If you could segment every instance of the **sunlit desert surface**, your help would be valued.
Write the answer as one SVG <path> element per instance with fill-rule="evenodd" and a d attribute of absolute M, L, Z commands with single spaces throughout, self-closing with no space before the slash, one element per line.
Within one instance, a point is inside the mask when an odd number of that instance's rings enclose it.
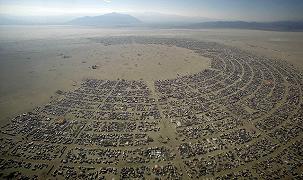
<path fill-rule="evenodd" d="M 167 79 L 190 73 L 195 73 L 208 67 L 210 62 L 207 58 L 202 57 L 187 49 L 157 45 L 141 45 L 135 44 L 127 45 L 105 46 L 90 39 L 92 38 L 114 36 L 133 36 L 189 38 L 197 40 L 217 42 L 236 47 L 265 56 L 286 60 L 298 68 L 303 69 L 303 50 L 303 32 L 280 32 L 249 30 L 218 30 L 214 29 L 200 30 L 180 30 L 128 29 L 107 29 L 84 27 L 54 26 L 2 26 L 0 30 L 0 74 L 0 104 L 1 122 L 6 122 L 7 118 L 22 112 L 30 110 L 35 107 L 49 101 L 50 97 L 54 95 L 57 90 L 66 90 L 71 89 L 82 80 L 87 78 L 108 79 L 122 78 L 127 79 L 144 79 L 148 80 Z M 96 64 L 96 69 L 91 68 Z"/>
<path fill-rule="evenodd" d="M 197 30 L 153 29 L 109 29 L 63 26 L 2 26 L 0 30 L 0 156 L 0 179 L 12 177 L 45 179 L 49 178 L 60 179 L 76 178 L 125 179 L 143 178 L 150 179 L 226 179 L 243 177 L 251 179 L 284 178 L 302 178 L 302 124 L 303 110 L 302 106 L 303 32 L 273 32 L 265 31 L 218 29 Z"/>

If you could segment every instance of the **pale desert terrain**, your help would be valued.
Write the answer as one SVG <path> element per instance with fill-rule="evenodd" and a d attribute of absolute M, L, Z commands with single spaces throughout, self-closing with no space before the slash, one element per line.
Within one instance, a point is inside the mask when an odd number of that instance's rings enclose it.
<path fill-rule="evenodd" d="M 209 67 L 209 60 L 196 54 L 189 50 L 180 48 L 157 45 L 117 45 L 113 48 L 92 42 L 89 38 L 113 36 L 143 36 L 188 38 L 206 41 L 213 41 L 240 48 L 261 55 L 285 60 L 303 70 L 303 32 L 279 32 L 248 30 L 213 30 L 209 29 L 205 30 L 127 29 L 106 29 L 82 27 L 56 26 L 2 26 L 0 30 L 0 75 L 0 106 L 1 122 L 5 123 L 9 118 L 43 104 L 47 103 L 57 90 L 65 90 L 73 89 L 84 79 L 88 78 L 107 79 L 115 79 L 119 78 L 130 79 L 143 79 L 151 81 L 158 79 L 167 79 L 190 73 L 195 73 Z M 96 69 L 91 68 L 96 64 Z"/>
<path fill-rule="evenodd" d="M 244 177 L 248 179 L 299 179 L 302 175 L 302 140 L 303 102 L 302 79 L 303 64 L 302 59 L 303 33 L 221 29 L 213 30 L 109 29 L 62 26 L 9 26 L 0 28 L 0 144 L 0 178 L 73 179 L 216 179 L 235 179 Z"/>

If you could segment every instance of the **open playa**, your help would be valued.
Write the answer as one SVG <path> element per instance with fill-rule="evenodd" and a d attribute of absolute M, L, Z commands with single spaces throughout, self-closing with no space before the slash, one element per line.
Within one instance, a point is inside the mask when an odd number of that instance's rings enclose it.
<path fill-rule="evenodd" d="M 0 30 L 0 114 L 1 118 L 0 177 L 28 177 L 40 179 L 158 179 L 235 179 L 244 177 L 248 179 L 302 178 L 303 96 L 303 60 L 303 33 L 295 32 L 276 32 L 249 30 L 211 29 L 200 30 L 131 28 L 127 29 L 110 29 L 64 26 L 2 26 Z"/>
<path fill-rule="evenodd" d="M 173 47 L 136 45 L 118 46 L 114 48 L 105 46 L 92 41 L 88 38 L 115 36 L 144 36 L 189 38 L 199 40 L 217 42 L 236 47 L 262 55 L 285 60 L 303 70 L 303 50 L 303 32 L 274 32 L 270 31 L 217 29 L 195 30 L 179 30 L 129 29 L 106 29 L 86 27 L 54 26 L 2 26 L 0 30 L 1 41 L 0 46 L 0 74 L 0 104 L 1 122 L 7 122 L 7 118 L 22 112 L 30 110 L 35 107 L 48 102 L 50 97 L 55 95 L 56 90 L 65 90 L 72 89 L 74 85 L 87 78 L 110 79 L 122 78 L 129 79 L 163 79 L 172 78 L 180 74 L 194 73 L 209 67 L 209 60 L 196 54 L 189 50 Z M 98 66 L 96 70 L 91 69 L 94 64 Z"/>

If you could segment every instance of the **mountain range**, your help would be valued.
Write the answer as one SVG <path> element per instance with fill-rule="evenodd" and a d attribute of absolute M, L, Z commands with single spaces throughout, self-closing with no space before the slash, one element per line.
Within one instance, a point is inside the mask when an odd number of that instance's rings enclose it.
<path fill-rule="evenodd" d="M 126 14 L 112 13 L 108 13 L 110 14 L 106 14 L 99 16 L 89 16 L 77 18 L 73 20 L 68 22 L 67 24 L 76 25 L 84 25 L 103 26 L 135 26 L 141 24 L 142 22 L 138 19 L 130 15 Z"/>
<path fill-rule="evenodd" d="M 235 21 L 213 21 L 209 22 L 196 23 L 189 25 L 185 26 L 185 28 L 197 29 L 204 28 L 222 28 L 241 29 L 245 29 L 266 30 L 287 31 L 302 31 L 303 29 L 303 21 L 286 21 L 266 22 L 255 22 Z"/>
<path fill-rule="evenodd" d="M 178 28 L 193 29 L 214 28 L 218 28 L 251 29 L 263 30 L 286 31 L 303 31 L 303 21 L 287 21 L 265 22 L 257 22 L 235 21 L 216 21 L 206 18 L 194 18 L 178 16 L 159 14 L 151 14 L 143 16 L 138 14 L 138 17 L 142 17 L 141 19 L 131 15 L 127 14 L 114 13 L 111 13 L 98 16 L 89 16 L 74 18 L 70 20 L 63 22 L 57 23 L 49 21 L 50 23 L 45 22 L 41 24 L 41 18 L 39 22 L 35 23 L 34 18 L 21 19 L 20 18 L 3 16 L 0 15 L 0 25 L 30 25 L 37 24 L 66 25 L 95 26 L 102 27 L 140 27 L 163 28 Z M 152 20 L 154 16 L 155 21 Z M 28 21 L 30 19 L 33 21 Z M 43 18 L 43 20 L 47 18 Z"/>

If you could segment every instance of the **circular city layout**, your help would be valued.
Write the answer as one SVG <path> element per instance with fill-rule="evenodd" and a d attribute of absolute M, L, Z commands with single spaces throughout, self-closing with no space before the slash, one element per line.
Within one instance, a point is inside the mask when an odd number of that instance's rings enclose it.
<path fill-rule="evenodd" d="M 156 80 L 151 83 L 139 78 L 133 80 L 120 78 L 115 80 L 97 79 L 88 79 L 82 82 L 81 86 L 70 92 L 57 91 L 57 96 L 48 104 L 13 118 L 10 123 L 1 128 L 0 165 L 0 178 L 67 179 L 231 179 L 243 178 L 248 179 L 302 178 L 303 164 L 303 107 L 302 98 L 303 76 L 300 71 L 283 61 L 262 57 L 231 47 L 211 42 L 204 42 L 186 39 L 140 37 L 107 37 L 89 39 L 107 46 L 135 44 L 156 45 L 185 48 L 210 59 L 210 68 L 201 68 L 200 72 L 180 75 L 175 78 Z"/>

